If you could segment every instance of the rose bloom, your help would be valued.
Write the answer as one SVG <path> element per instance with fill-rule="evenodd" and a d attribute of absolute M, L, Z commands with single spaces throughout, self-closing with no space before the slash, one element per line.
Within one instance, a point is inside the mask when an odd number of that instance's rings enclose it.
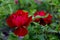
<path fill-rule="evenodd" d="M 14 34 L 18 36 L 22 36 L 22 37 L 26 35 L 28 32 L 29 31 L 25 28 L 17 28 L 14 32 Z"/>
<path fill-rule="evenodd" d="M 17 10 L 17 11 L 9 16 L 6 21 L 8 26 L 11 28 L 16 28 L 16 30 L 14 30 L 14 33 L 19 36 L 25 36 L 28 32 L 27 28 L 29 24 L 30 24 L 32 20 L 32 16 L 29 17 L 28 12 L 26 12 L 22 10 Z"/>
<path fill-rule="evenodd" d="M 52 22 L 51 18 L 52 20 L 52 15 L 51 14 L 47 14 L 49 15 L 45 18 L 37 18 L 33 21 L 41 23 L 39 24 L 42 25 L 50 24 Z M 45 13 L 42 9 L 42 11 L 39 11 L 35 12 L 34 17 L 38 16 L 37 15 L 41 16 L 41 17 L 46 15 L 46 11 Z"/>

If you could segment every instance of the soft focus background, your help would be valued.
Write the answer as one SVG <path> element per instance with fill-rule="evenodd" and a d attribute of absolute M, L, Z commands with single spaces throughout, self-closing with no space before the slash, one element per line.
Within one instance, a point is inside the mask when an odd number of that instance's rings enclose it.
<path fill-rule="evenodd" d="M 49 25 L 42 26 L 37 23 L 34 22 L 30 24 L 28 28 L 29 32 L 30 33 L 26 35 L 23 40 L 60 40 L 60 0 L 19 0 L 17 5 L 16 1 L 15 3 L 15 0 L 0 0 L 0 40 L 2 40 L 3 36 L 3 33 L 2 33 L 5 29 L 6 26 L 7 28 L 7 30 L 9 30 L 9 29 L 6 23 L 6 19 L 7 17 L 18 9 L 22 9 L 28 11 L 30 16 L 31 14 L 33 17 L 33 15 L 36 11 L 37 10 L 43 10 L 49 12 L 51 15 L 52 13 L 53 18 L 52 19 L 52 23 L 48 26 Z M 9 33 L 9 37 L 8 35 L 8 40 L 18 40 L 18 37 L 11 32 L 10 33 L 8 31 L 6 32 Z M 34 26 L 35 26 L 35 27 L 34 28 Z"/>

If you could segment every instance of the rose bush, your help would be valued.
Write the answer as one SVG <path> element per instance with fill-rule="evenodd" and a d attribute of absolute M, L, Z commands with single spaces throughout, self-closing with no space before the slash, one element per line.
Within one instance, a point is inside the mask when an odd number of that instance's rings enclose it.
<path fill-rule="evenodd" d="M 60 40 L 60 35 L 59 37 L 60 33 L 60 1 L 58 0 L 0 0 L 0 40 Z"/>

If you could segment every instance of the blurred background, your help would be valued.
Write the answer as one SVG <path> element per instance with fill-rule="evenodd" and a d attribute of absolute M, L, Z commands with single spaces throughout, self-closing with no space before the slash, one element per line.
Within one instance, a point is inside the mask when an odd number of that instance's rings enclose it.
<path fill-rule="evenodd" d="M 18 37 L 11 32 L 9 34 L 9 28 L 6 23 L 6 18 L 11 14 L 17 10 L 20 9 L 25 10 L 29 12 L 29 15 L 32 15 L 32 17 L 34 13 L 39 10 L 43 10 L 51 14 L 52 14 L 53 18 L 52 19 L 52 23 L 49 25 L 42 26 L 37 23 L 34 22 L 30 24 L 28 28 L 29 32 L 30 33 L 26 35 L 23 39 L 24 40 L 60 40 L 60 0 L 0 0 L 0 40 L 5 40 L 4 37 L 5 39 L 4 34 L 5 34 L 9 35 L 7 40 L 19 40 Z M 7 33 L 2 33 L 5 32 Z"/>

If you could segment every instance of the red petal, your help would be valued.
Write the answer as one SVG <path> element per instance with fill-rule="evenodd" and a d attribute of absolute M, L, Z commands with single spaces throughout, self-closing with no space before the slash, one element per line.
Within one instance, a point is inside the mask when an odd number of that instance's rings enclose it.
<path fill-rule="evenodd" d="M 9 27 L 11 28 L 15 27 L 15 26 L 12 21 L 12 20 L 8 18 L 6 21 Z"/>
<path fill-rule="evenodd" d="M 43 10 L 42 11 L 38 11 L 33 15 L 35 16 L 40 15 L 41 16 L 45 16 L 46 14 Z"/>
<path fill-rule="evenodd" d="M 28 26 L 32 21 L 32 16 L 30 16 L 25 24 L 26 27 L 28 27 Z"/>
<path fill-rule="evenodd" d="M 48 17 L 43 19 L 46 24 L 52 23 L 51 22 L 52 17 L 49 13 Z"/>
<path fill-rule="evenodd" d="M 25 36 L 28 32 L 28 30 L 24 28 L 19 28 L 15 30 L 14 33 L 15 35 L 20 36 Z"/>

